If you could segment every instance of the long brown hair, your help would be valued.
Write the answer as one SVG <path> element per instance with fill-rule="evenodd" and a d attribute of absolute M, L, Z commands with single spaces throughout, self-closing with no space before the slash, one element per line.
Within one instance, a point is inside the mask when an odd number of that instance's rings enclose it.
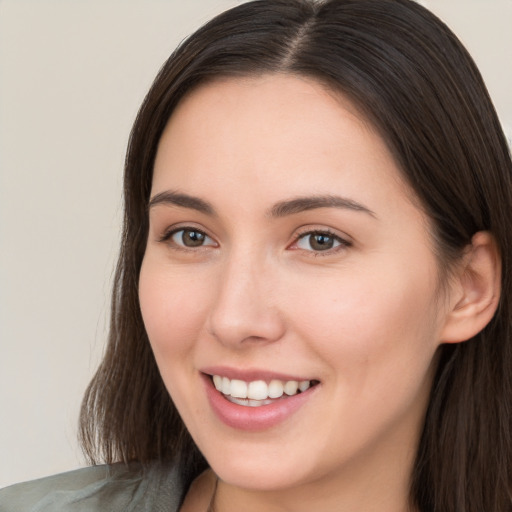
<path fill-rule="evenodd" d="M 143 325 L 138 299 L 138 278 L 148 233 L 148 205 L 156 147 L 166 124 L 178 102 L 198 84 L 221 77 L 256 75 L 264 73 L 287 73 L 311 77 L 349 98 L 382 135 L 407 181 L 418 196 L 435 229 L 436 248 L 442 269 L 448 270 L 477 231 L 488 230 L 495 236 L 502 258 L 502 297 L 497 314 L 484 330 L 468 342 L 441 346 L 437 371 L 411 481 L 411 503 L 423 512 L 502 512 L 512 510 L 510 491 L 512 460 L 512 356 L 511 352 L 512 164 L 507 144 L 482 78 L 470 56 L 449 29 L 428 11 L 411 0 L 262 0 L 243 4 L 216 17 L 186 40 L 165 63 L 145 99 L 133 127 L 127 153 L 124 183 L 125 211 L 122 245 L 115 278 L 109 341 L 104 359 L 86 393 L 81 412 L 81 441 L 91 461 L 163 460 L 178 463 L 187 482 L 207 465 L 186 430 L 162 382 Z"/>

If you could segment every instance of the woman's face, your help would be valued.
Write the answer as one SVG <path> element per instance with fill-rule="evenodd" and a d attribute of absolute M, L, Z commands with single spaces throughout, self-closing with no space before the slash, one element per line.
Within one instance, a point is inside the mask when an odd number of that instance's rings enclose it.
<path fill-rule="evenodd" d="M 140 300 L 145 325 L 163 380 L 186 425 L 205 457 L 223 481 L 246 488 L 276 490 L 321 481 L 348 482 L 370 473 L 378 484 L 409 472 L 423 420 L 446 313 L 439 295 L 438 272 L 426 218 L 414 202 L 413 194 L 402 181 L 396 164 L 380 137 L 350 103 L 311 80 L 281 75 L 269 75 L 257 78 L 225 80 L 203 86 L 184 99 L 171 118 L 159 144 L 151 194 L 149 235 L 140 277 Z"/>

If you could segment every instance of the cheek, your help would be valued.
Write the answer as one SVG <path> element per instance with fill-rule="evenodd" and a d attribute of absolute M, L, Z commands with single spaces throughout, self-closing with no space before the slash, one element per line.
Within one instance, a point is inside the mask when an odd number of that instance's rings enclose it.
<path fill-rule="evenodd" d="M 170 267 L 158 260 L 153 261 L 151 255 L 143 261 L 139 281 L 139 300 L 144 324 L 159 371 L 166 388 L 181 416 L 187 425 L 193 425 L 197 418 L 204 418 L 199 422 L 204 421 L 205 406 L 198 406 L 196 397 L 202 395 L 202 381 L 197 379 L 197 370 L 194 363 L 198 347 L 197 340 L 201 338 L 205 315 L 209 309 L 210 299 L 207 291 L 210 287 L 206 276 L 192 273 L 185 274 L 182 269 Z"/>
<path fill-rule="evenodd" d="M 428 276 L 418 279 L 403 273 L 351 273 L 341 276 L 335 283 L 322 287 L 322 293 L 312 295 L 295 288 L 293 296 L 303 298 L 295 303 L 294 316 L 297 339 L 307 340 L 312 361 L 319 361 L 325 377 L 324 385 L 330 396 L 330 404 L 340 404 L 336 409 L 330 406 L 325 414 L 325 437 L 333 439 L 326 451 L 346 450 L 346 446 L 356 447 L 384 431 L 398 431 L 406 438 L 406 433 L 420 429 L 420 422 L 426 407 L 432 380 L 437 343 L 436 312 L 432 306 L 433 289 Z"/>
<path fill-rule="evenodd" d="M 437 313 L 433 305 L 435 276 L 427 271 L 421 275 L 417 272 L 408 273 L 402 268 L 383 263 L 386 273 L 367 266 L 364 272 L 351 271 L 341 272 L 336 279 L 322 280 L 322 287 L 317 289 L 317 293 L 310 293 L 314 282 L 301 281 L 290 295 L 301 299 L 295 301 L 293 308 L 294 324 L 300 338 L 310 339 L 310 345 L 323 360 L 330 361 L 340 379 L 357 379 L 362 385 L 371 377 L 387 380 L 400 378 L 414 380 L 416 372 L 426 373 L 437 347 Z"/>
<path fill-rule="evenodd" d="M 201 277 L 185 279 L 181 278 L 182 272 L 171 270 L 163 271 L 160 266 L 153 265 L 150 259 L 144 260 L 141 270 L 139 282 L 139 299 L 145 327 L 158 364 L 163 360 L 168 361 L 178 361 L 192 349 L 193 340 L 197 339 L 199 331 L 203 328 L 205 311 L 207 310 L 208 298 L 205 292 L 208 288 Z"/>

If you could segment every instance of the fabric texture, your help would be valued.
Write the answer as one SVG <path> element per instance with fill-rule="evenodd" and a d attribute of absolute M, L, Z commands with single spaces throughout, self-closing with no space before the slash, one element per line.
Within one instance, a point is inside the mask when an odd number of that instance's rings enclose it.
<path fill-rule="evenodd" d="M 128 465 L 122 464 L 95 466 L 18 484 L 0 490 L 0 512 L 173 512 L 178 512 L 182 495 L 184 490 L 176 468 L 155 463 L 146 468 L 137 463 Z"/>

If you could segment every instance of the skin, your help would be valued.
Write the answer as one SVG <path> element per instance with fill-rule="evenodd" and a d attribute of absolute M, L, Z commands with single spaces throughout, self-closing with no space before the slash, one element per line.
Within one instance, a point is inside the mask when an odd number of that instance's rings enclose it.
<path fill-rule="evenodd" d="M 311 80 L 285 75 L 270 75 L 255 78 L 222 80 L 198 88 L 181 102 L 164 131 L 156 158 L 151 197 L 171 190 L 207 201 L 215 213 L 166 202 L 155 202 L 150 208 L 150 230 L 140 277 L 140 301 L 145 325 L 163 379 L 189 431 L 219 479 L 214 505 L 218 511 L 407 511 L 409 478 L 431 386 L 436 354 L 461 289 L 439 294 L 439 273 L 428 222 L 382 139 L 347 100 Z M 200 369 L 213 365 L 266 370 L 318 379 L 320 383 L 302 407 L 279 425 L 256 433 L 237 430 L 222 423 L 209 406 Z M 277 203 L 300 197 L 335 195 L 358 203 L 369 211 L 330 206 L 274 216 L 269 213 Z M 332 250 L 312 250 L 310 231 L 324 232 L 335 240 Z M 185 247 L 182 236 L 184 227 L 206 234 L 204 245 Z M 209 501 L 203 488 L 202 504 Z"/>

